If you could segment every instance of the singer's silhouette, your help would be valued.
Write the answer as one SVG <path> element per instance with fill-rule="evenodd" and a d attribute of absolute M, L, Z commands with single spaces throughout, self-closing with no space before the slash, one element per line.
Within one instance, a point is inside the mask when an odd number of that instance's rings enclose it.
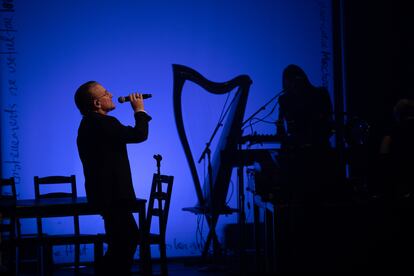
<path fill-rule="evenodd" d="M 135 126 L 124 126 L 114 117 L 106 114 L 116 108 L 111 95 L 101 84 L 95 81 L 90 81 L 80 85 L 75 94 L 75 102 L 82 115 L 82 119 L 78 131 L 77 143 L 80 158 L 82 162 L 85 179 L 85 188 L 88 201 L 98 209 L 99 209 L 104 220 L 105 231 L 108 239 L 108 249 L 101 264 L 97 268 L 96 274 L 109 275 L 129 275 L 137 243 L 138 228 L 131 212 L 128 208 L 128 203 L 135 200 L 135 196 L 126 146 L 129 143 L 137 143 L 145 141 L 148 136 L 148 122 L 152 119 L 144 110 L 144 104 L 141 94 L 135 93 L 129 95 L 131 106 L 134 112 Z"/>
<path fill-rule="evenodd" d="M 284 146 L 292 147 L 321 146 L 329 146 L 329 140 L 332 133 L 332 106 L 330 97 L 326 88 L 313 86 L 302 68 L 296 65 L 291 64 L 286 67 L 283 72 L 282 82 L 284 94 L 281 95 L 279 99 L 280 109 L 279 107 L 278 133 L 286 135 Z"/>
<path fill-rule="evenodd" d="M 326 264 L 322 262 L 330 256 L 325 252 L 331 252 L 328 246 L 325 242 L 326 238 L 323 234 L 326 228 L 323 223 L 330 221 L 330 217 L 325 217 L 325 213 L 322 207 L 324 202 L 328 202 L 339 193 L 337 178 L 338 167 L 335 156 L 330 144 L 330 139 L 332 132 L 332 109 L 330 97 L 327 89 L 315 86 L 310 82 L 303 69 L 296 65 L 291 64 L 284 69 L 282 77 L 283 94 L 279 97 L 279 119 L 277 123 L 279 136 L 283 136 L 279 158 L 281 186 L 280 192 L 283 196 L 282 200 L 286 201 L 289 211 L 283 211 L 285 215 L 280 232 L 288 233 L 289 238 L 282 241 L 280 247 L 287 249 L 281 262 L 286 272 L 301 272 L 304 267 L 309 271 L 317 271 Z"/>
<path fill-rule="evenodd" d="M 326 188 L 325 185 L 333 185 L 332 183 L 328 184 L 329 163 L 334 164 L 329 160 L 331 152 L 330 138 L 332 134 L 332 106 L 329 94 L 326 88 L 313 86 L 303 69 L 297 65 L 291 64 L 284 69 L 282 79 L 282 83 L 284 92 L 279 99 L 279 119 L 277 122 L 278 134 L 284 137 L 281 148 L 284 155 L 283 164 L 284 174 L 290 190 L 290 200 L 297 201 L 309 200 L 314 201 L 323 194 Z"/>

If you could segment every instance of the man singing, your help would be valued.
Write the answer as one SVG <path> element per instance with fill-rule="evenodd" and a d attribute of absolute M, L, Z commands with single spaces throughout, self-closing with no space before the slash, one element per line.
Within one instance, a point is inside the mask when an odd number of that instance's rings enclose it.
<path fill-rule="evenodd" d="M 137 93 L 133 93 L 129 95 L 131 106 L 134 112 L 135 126 L 124 126 L 114 117 L 107 114 L 116 108 L 112 98 L 112 94 L 96 81 L 88 81 L 80 86 L 75 93 L 75 102 L 77 107 L 82 115 L 82 119 L 78 131 L 77 143 L 79 155 L 82 162 L 85 179 L 85 188 L 88 201 L 99 210 L 104 220 L 105 231 L 108 239 L 108 249 L 101 264 L 97 268 L 97 274 L 120 275 L 129 275 L 133 261 L 133 257 L 137 246 L 138 228 L 131 212 L 127 206 L 136 199 L 132 181 L 131 173 L 127 150 L 127 143 L 139 143 L 145 141 L 148 136 L 148 122 L 152 119 L 144 110 L 144 105 L 142 95 Z"/>

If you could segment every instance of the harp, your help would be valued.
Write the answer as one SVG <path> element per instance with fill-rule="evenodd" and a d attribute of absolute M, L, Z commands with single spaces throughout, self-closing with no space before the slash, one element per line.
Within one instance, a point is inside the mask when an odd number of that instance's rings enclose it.
<path fill-rule="evenodd" d="M 186 66 L 174 64 L 173 69 L 174 84 L 173 85 L 173 99 L 175 120 L 180 140 L 183 147 L 192 177 L 198 202 L 196 207 L 193 209 L 196 214 L 198 209 L 200 213 L 205 214 L 210 230 L 204 250 L 203 255 L 207 253 L 211 237 L 217 243 L 217 239 L 214 230 L 219 215 L 231 212 L 226 204 L 226 199 L 233 167 L 235 162 L 231 159 L 236 155 L 242 132 L 241 128 L 242 124 L 250 86 L 252 82 L 249 76 L 245 75 L 240 75 L 226 82 L 214 82 L 208 80 L 196 71 Z M 189 145 L 184 127 L 181 101 L 183 88 L 186 81 L 193 82 L 209 92 L 215 94 L 225 94 L 230 92 L 237 88 L 236 94 L 231 101 L 223 128 L 209 168 L 209 172 L 202 185 L 198 175 L 192 152 Z M 190 207 L 186 211 L 192 211 Z"/>

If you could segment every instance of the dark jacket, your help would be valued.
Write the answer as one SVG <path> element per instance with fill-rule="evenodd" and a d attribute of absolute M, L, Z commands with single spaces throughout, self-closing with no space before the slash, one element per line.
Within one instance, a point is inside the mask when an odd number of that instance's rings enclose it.
<path fill-rule="evenodd" d="M 283 120 L 286 122 L 287 130 L 278 130 L 278 132 L 286 132 L 286 144 L 294 147 L 311 146 L 328 146 L 330 137 L 332 134 L 332 107 L 329 94 L 325 88 L 310 87 L 299 93 L 286 93 L 280 96 L 279 101 L 279 120 Z"/>
<path fill-rule="evenodd" d="M 124 126 L 115 117 L 95 113 L 91 113 L 83 117 L 78 130 L 77 145 L 84 172 L 86 194 L 89 202 L 102 210 L 106 208 L 130 202 L 135 199 L 135 194 L 132 181 L 130 167 L 126 145 L 129 143 L 137 143 L 145 141 L 148 136 L 148 123 L 152 118 L 144 112 L 138 112 L 134 114 L 135 120 L 135 127 Z"/>

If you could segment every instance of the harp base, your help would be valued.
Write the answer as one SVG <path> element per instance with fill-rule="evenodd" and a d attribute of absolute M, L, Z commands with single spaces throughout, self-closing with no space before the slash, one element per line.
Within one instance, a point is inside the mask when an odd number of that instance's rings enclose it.
<path fill-rule="evenodd" d="M 208 235 L 205 243 L 203 249 L 202 256 L 203 258 L 207 257 L 209 248 L 212 240 L 213 242 L 213 258 L 221 254 L 221 247 L 217 237 L 216 230 L 215 230 L 219 216 L 220 215 L 228 215 L 239 211 L 239 209 L 232 208 L 226 207 L 220 210 L 210 210 L 212 209 L 207 207 L 201 206 L 197 206 L 193 207 L 186 207 L 181 210 L 188 211 L 198 215 L 204 215 L 206 218 L 208 223 L 209 229 Z"/>

